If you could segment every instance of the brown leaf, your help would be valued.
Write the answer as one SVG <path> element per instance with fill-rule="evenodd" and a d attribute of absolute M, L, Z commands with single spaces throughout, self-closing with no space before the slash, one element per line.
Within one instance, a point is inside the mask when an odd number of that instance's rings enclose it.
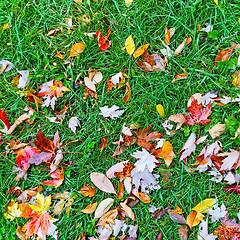
<path fill-rule="evenodd" d="M 80 193 L 84 195 L 84 197 L 88 197 L 92 198 L 96 193 L 96 190 L 90 186 L 85 184 L 84 185 L 79 191 Z"/>
<path fill-rule="evenodd" d="M 162 233 L 160 233 L 162 232 L 158 233 L 155 240 L 162 240 Z"/>
<path fill-rule="evenodd" d="M 159 219 L 169 210 L 170 206 L 168 205 L 163 208 L 160 208 L 153 212 L 152 218 L 153 217 L 155 219 Z"/>
<path fill-rule="evenodd" d="M 85 47 L 84 43 L 80 42 L 75 44 L 74 44 L 71 49 L 70 51 L 70 55 L 69 58 L 72 57 L 78 56 L 78 55 L 84 51 Z"/>
<path fill-rule="evenodd" d="M 161 173 L 163 180 L 163 184 L 165 184 L 164 187 L 164 189 L 166 189 L 169 181 L 170 181 L 171 178 L 173 174 L 169 171 L 167 170 L 162 171 Z"/>
<path fill-rule="evenodd" d="M 159 133 L 155 131 L 156 132 L 151 132 L 148 136 L 147 133 L 151 128 L 153 126 L 151 125 L 147 127 L 143 130 L 142 131 L 142 127 L 138 132 L 134 131 L 134 132 L 137 136 L 138 137 L 138 141 L 137 142 L 138 146 L 141 146 L 147 150 L 150 150 L 152 146 L 152 144 L 148 142 L 150 141 L 154 141 L 158 138 L 159 138 L 164 134 Z"/>
<path fill-rule="evenodd" d="M 99 150 L 101 150 L 105 148 L 106 146 L 107 148 L 108 142 L 107 144 L 108 138 L 106 135 L 105 137 L 101 139 L 101 146 L 100 144 Z"/>
<path fill-rule="evenodd" d="M 119 187 L 117 195 L 117 199 L 119 199 L 123 198 L 124 194 L 124 185 L 122 181 L 119 182 Z"/>
<path fill-rule="evenodd" d="M 181 240 L 187 240 L 188 238 L 188 229 L 186 225 L 182 226 L 181 225 L 178 229 L 178 233 L 180 237 Z"/>
<path fill-rule="evenodd" d="M 136 188 L 132 190 L 132 194 L 134 195 L 144 203 L 148 203 L 151 202 L 151 198 L 145 193 L 139 192 L 138 191 Z"/>
<path fill-rule="evenodd" d="M 17 226 L 16 233 L 16 235 L 20 238 L 18 239 L 25 240 L 27 239 L 25 233 L 23 232 L 21 227 L 19 226 Z"/>
<path fill-rule="evenodd" d="M 46 138 L 44 134 L 40 131 L 39 130 L 37 134 L 36 138 L 37 136 L 37 141 L 34 142 L 37 148 L 43 152 L 49 152 L 54 153 L 56 146 L 55 147 L 53 141 L 51 141 L 48 137 Z"/>
<path fill-rule="evenodd" d="M 104 174 L 95 172 L 93 172 L 90 174 L 90 178 L 92 182 L 93 182 L 95 186 L 99 188 L 101 190 L 108 193 L 112 193 L 116 194 L 116 192 L 111 182 Z"/>
<path fill-rule="evenodd" d="M 169 212 L 169 215 L 172 220 L 177 223 L 182 224 L 186 224 L 187 223 L 184 217 L 179 214 L 171 212 Z"/>
<path fill-rule="evenodd" d="M 225 50 L 222 50 L 220 51 L 215 59 L 215 64 L 216 68 L 218 66 L 218 62 L 221 61 L 229 60 L 230 57 L 233 51 L 236 46 L 232 46 L 234 47 L 231 47 Z"/>
<path fill-rule="evenodd" d="M 131 94 L 131 91 L 129 82 L 126 83 L 126 88 L 124 93 L 125 97 L 124 95 L 123 100 L 124 103 L 128 102 L 129 99 Z"/>
<path fill-rule="evenodd" d="M 130 218 L 134 221 L 136 221 L 135 216 L 133 212 L 129 206 L 126 205 L 128 204 L 126 204 L 128 200 L 127 198 L 125 201 L 120 203 L 120 204 L 122 208 Z"/>
<path fill-rule="evenodd" d="M 6 133 L 6 134 L 10 134 L 14 131 L 16 127 L 24 121 L 28 119 L 29 119 L 30 115 L 29 117 L 29 114 L 25 113 L 24 114 L 20 116 L 8 130 Z"/>

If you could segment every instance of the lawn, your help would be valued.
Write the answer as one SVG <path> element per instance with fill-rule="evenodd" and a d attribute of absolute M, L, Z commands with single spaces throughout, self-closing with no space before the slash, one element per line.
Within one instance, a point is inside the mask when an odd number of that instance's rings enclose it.
<path fill-rule="evenodd" d="M 236 218 L 240 208 L 238 194 L 222 191 L 228 185 L 222 181 L 218 183 L 209 180 L 213 177 L 204 172 L 188 172 L 185 167 L 192 168 L 204 145 L 216 142 L 208 134 L 209 129 L 219 123 L 225 124 L 225 131 L 218 138 L 222 145 L 222 152 L 230 152 L 231 149 L 239 150 L 240 138 L 234 136 L 239 126 L 239 104 L 229 103 L 223 106 L 212 102 L 211 122 L 204 125 L 189 126 L 185 124 L 172 135 L 167 135 L 162 124 L 173 114 L 188 112 L 187 103 L 194 93 L 205 93 L 216 90 L 220 98 L 227 96 L 235 99 L 240 92 L 232 83 L 232 76 L 239 68 L 237 61 L 239 52 L 235 48 L 229 61 L 224 61 L 216 67 L 215 58 L 221 50 L 230 48 L 232 42 L 240 44 L 240 1 L 219 0 L 218 6 L 213 0 L 150 0 L 146 1 L 134 0 L 130 6 L 126 7 L 124 0 L 90 0 L 79 3 L 72 0 L 59 1 L 35 0 L 1 0 L 0 5 L 0 60 L 8 60 L 15 65 L 9 72 L 2 72 L 0 76 L 0 107 L 6 114 L 11 125 L 24 113 L 27 106 L 35 110 L 29 121 L 34 120 L 32 124 L 23 122 L 10 134 L 2 133 L 0 149 L 0 193 L 1 215 L 5 212 L 11 199 L 17 200 L 16 195 L 7 193 L 10 188 L 18 185 L 23 190 L 41 185 L 43 188 L 42 193 L 45 197 L 66 191 L 77 195 L 68 214 L 64 211 L 55 216 L 52 214 L 53 208 L 49 210 L 52 216 L 57 219 L 58 239 L 80 239 L 83 232 L 88 236 L 97 238 L 95 214 L 85 214 L 80 211 L 90 204 L 112 197 L 115 201 L 112 209 L 120 205 L 121 200 L 114 195 L 100 190 L 90 181 L 90 172 L 96 172 L 106 174 L 107 170 L 118 162 L 128 160 L 134 164 L 137 160 L 130 155 L 143 148 L 135 143 L 118 156 L 112 157 L 117 145 L 112 143 L 118 141 L 124 123 L 128 128 L 133 123 L 136 127 L 131 133 L 152 125 L 150 132 L 156 131 L 163 134 L 163 138 L 172 144 L 175 155 L 168 169 L 162 158 L 158 160 L 163 163 L 154 169 L 154 173 L 161 175 L 158 179 L 160 189 L 149 191 L 150 203 L 140 202 L 132 208 L 136 218 L 135 222 L 127 217 L 124 222 L 129 225 L 138 225 L 138 240 L 155 239 L 158 233 L 162 233 L 164 239 L 179 239 L 178 229 L 180 225 L 172 220 L 166 212 L 160 219 L 154 219 L 149 211 L 150 206 L 161 208 L 169 205 L 170 209 L 182 208 L 185 219 L 198 203 L 207 198 L 217 198 L 220 205 L 224 203 L 231 219 Z M 64 183 L 58 187 L 42 185 L 39 181 L 50 180 L 48 166 L 31 164 L 28 170 L 27 179 L 14 180 L 17 174 L 12 172 L 16 157 L 9 145 L 9 139 L 16 140 L 29 144 L 34 142 L 39 130 L 52 140 L 57 129 L 63 148 L 63 159 L 59 167 L 64 169 Z M 169 57 L 164 71 L 148 72 L 142 70 L 137 64 L 133 56 L 128 54 L 125 47 L 125 41 L 131 34 L 137 48 L 149 42 L 149 54 L 158 53 L 164 48 L 165 27 L 176 29 L 169 46 L 173 51 L 188 37 L 192 39 L 191 43 L 184 47 L 180 54 Z M 71 91 L 64 91 L 56 102 L 54 111 L 49 107 L 39 104 L 39 112 L 35 103 L 25 96 L 27 90 L 35 94 L 40 91 L 40 86 L 52 80 L 59 81 Z M 11 221 L 1 216 L 0 223 L 0 239 L 18 239 L 16 232 L 17 226 L 23 226 L 28 220 L 18 217 Z M 96 86 L 98 98 L 90 97 L 83 99 L 85 87 L 83 80 L 88 74 L 89 68 L 102 72 L 103 80 Z M 197 145 L 195 153 L 188 157 L 186 164 L 180 160 L 180 151 L 192 132 L 198 137 L 208 135 L 207 141 Z M 110 25 L 111 32 L 109 38 L 111 45 L 108 51 L 100 51 L 96 36 L 90 38 L 87 34 L 100 30 L 104 37 L 107 33 Z M 123 86 L 107 92 L 107 79 L 120 72 L 125 73 L 125 82 Z M 100 107 L 116 105 L 125 112 L 118 118 L 114 119 L 102 117 Z M 30 70 L 29 83 L 23 88 L 19 88 L 11 80 L 24 70 Z M 83 42 L 86 48 L 78 56 L 68 58 L 72 45 Z M 85 197 L 79 191 L 85 183 L 93 187 L 98 191 L 92 198 Z M 61 123 L 51 122 L 47 117 L 54 117 L 59 111 L 63 110 L 65 106 L 69 106 Z M 77 117 L 80 123 L 75 134 L 68 126 L 68 122 L 71 117 Z M 198 226 L 188 230 L 188 239 L 197 239 Z M 130 83 L 131 95 L 128 101 L 124 102 L 126 82 Z M 212 223 L 209 216 L 209 235 L 221 224 L 217 221 Z M 184 68 L 188 76 L 173 83 L 174 75 L 184 73 Z M 108 136 L 108 145 L 100 150 L 101 139 Z M 160 103 L 164 108 L 165 114 L 161 117 L 156 107 Z M 200 31 L 207 24 L 214 26 L 212 32 Z M 171 175 L 169 181 L 163 184 L 163 171 Z M 111 180 L 117 192 L 119 180 L 115 178 Z M 72 19 L 72 28 L 67 26 L 65 18 Z M 56 50 L 65 55 L 64 60 L 56 56 Z M 55 33 L 49 35 L 49 31 L 58 29 Z M 52 199 L 52 206 L 56 205 L 57 200 Z M 123 199 L 129 196 L 125 190 Z"/>

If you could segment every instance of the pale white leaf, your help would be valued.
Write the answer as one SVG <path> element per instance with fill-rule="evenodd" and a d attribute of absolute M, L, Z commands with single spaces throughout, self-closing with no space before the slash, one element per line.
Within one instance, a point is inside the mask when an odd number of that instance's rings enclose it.
<path fill-rule="evenodd" d="M 111 198 L 107 198 L 105 199 L 99 203 L 99 204 L 96 210 L 95 211 L 94 218 L 99 218 L 103 216 L 111 207 L 114 201 L 115 200 Z"/>
<path fill-rule="evenodd" d="M 120 72 L 116 74 L 111 77 L 111 82 L 115 85 L 119 84 L 120 80 L 124 77 L 123 76 L 122 72 Z"/>
<path fill-rule="evenodd" d="M 185 159 L 190 156 L 194 151 L 195 153 L 196 147 L 196 143 L 195 145 L 196 138 L 196 134 L 192 132 L 187 141 L 183 146 L 180 152 L 181 154 L 180 161 Z"/>
<path fill-rule="evenodd" d="M 126 177 L 123 182 L 124 184 L 125 190 L 126 190 L 128 194 L 130 194 L 132 189 L 132 181 L 131 177 Z"/>
<path fill-rule="evenodd" d="M 218 183 L 222 181 L 223 177 L 219 171 L 215 168 L 212 169 L 212 170 L 207 173 L 212 176 L 213 176 L 210 180 L 215 182 Z"/>
<path fill-rule="evenodd" d="M 152 172 L 155 167 L 156 167 L 156 163 L 160 162 L 152 155 L 146 150 L 144 149 L 141 150 L 143 151 L 138 151 L 138 150 L 131 155 L 133 157 L 137 159 L 140 159 L 135 163 L 136 171 L 136 172 L 140 172 L 139 171 L 143 172 L 146 166 L 148 168 L 149 172 Z"/>
<path fill-rule="evenodd" d="M 76 127 L 79 126 L 80 126 L 80 125 L 79 121 L 77 117 L 71 117 L 68 123 L 68 127 L 74 132 L 75 135 L 76 133 Z"/>
<path fill-rule="evenodd" d="M 19 88 L 23 88 L 28 84 L 30 79 L 28 79 L 29 73 L 29 71 L 27 70 L 23 70 L 25 71 L 18 71 L 21 76 L 20 76 L 18 85 L 16 86 Z"/>
<path fill-rule="evenodd" d="M 228 157 L 223 160 L 223 164 L 221 166 L 220 171 L 223 170 L 230 170 L 232 169 L 234 164 L 238 162 L 239 156 L 239 154 L 240 152 L 235 150 L 231 150 L 231 152 L 218 154 L 218 156 L 226 156 Z"/>
<path fill-rule="evenodd" d="M 101 72 L 96 72 L 92 80 L 93 83 L 96 84 L 102 81 L 103 77 L 103 76 Z"/>
<path fill-rule="evenodd" d="M 225 175 L 224 181 L 228 182 L 226 183 L 230 185 L 231 185 L 235 183 L 236 182 L 235 177 L 231 171 L 230 170 L 226 176 Z"/>
<path fill-rule="evenodd" d="M 123 114 L 125 110 L 118 110 L 119 108 L 118 106 L 114 105 L 112 107 L 108 108 L 108 106 L 100 107 L 101 113 L 99 114 L 105 117 L 111 117 L 109 118 L 113 119 L 120 117 Z"/>
<path fill-rule="evenodd" d="M 125 123 L 124 123 L 122 128 L 122 132 L 120 133 L 124 133 L 123 134 L 128 136 L 132 136 L 131 129 L 125 126 Z"/>
<path fill-rule="evenodd" d="M 130 238 L 135 238 L 136 240 L 137 236 L 138 225 L 133 226 L 135 225 L 129 225 L 129 229 L 128 233 Z"/>
<path fill-rule="evenodd" d="M 9 62 L 11 61 L 5 60 L 1 60 L 0 63 L 0 65 L 4 65 L 4 72 L 6 72 L 10 71 L 13 67 L 14 66 L 13 63 Z"/>
<path fill-rule="evenodd" d="M 210 129 L 209 128 L 209 133 L 212 138 L 215 139 L 215 138 L 220 136 L 223 131 L 224 133 L 225 129 L 225 124 L 221 124 L 219 123 L 215 125 Z"/>
<path fill-rule="evenodd" d="M 87 77 L 85 77 L 84 80 L 84 84 L 91 90 L 95 92 L 96 92 L 96 87 L 94 83 L 93 84 L 93 80 L 92 82 L 91 79 Z"/>
<path fill-rule="evenodd" d="M 208 217 L 205 222 L 204 220 L 200 223 L 199 227 L 199 231 L 197 236 L 198 240 L 214 240 L 219 236 L 216 236 L 212 234 L 209 235 L 208 232 Z"/>
<path fill-rule="evenodd" d="M 202 137 L 201 137 L 196 141 L 196 145 L 197 145 L 205 141 L 207 137 L 207 135 L 206 135 Z"/>
<path fill-rule="evenodd" d="M 226 209 L 226 208 L 224 204 L 223 202 L 220 209 L 218 206 L 214 206 L 214 209 L 210 209 L 208 210 L 208 214 L 212 216 L 211 217 L 212 222 L 216 222 L 217 221 L 221 218 L 225 217 L 228 212 Z"/>
<path fill-rule="evenodd" d="M 114 165 L 109 169 L 107 170 L 106 175 L 109 179 L 114 178 L 115 174 L 114 176 L 115 172 L 122 172 L 124 167 L 124 164 L 126 164 L 130 161 L 128 160 L 126 161 L 120 162 Z"/>
<path fill-rule="evenodd" d="M 92 182 L 93 182 L 95 186 L 99 188 L 101 190 L 107 193 L 112 193 L 116 194 L 116 192 L 114 188 L 112 183 L 111 182 L 104 174 L 95 172 L 93 172 L 90 174 L 90 178 Z"/>

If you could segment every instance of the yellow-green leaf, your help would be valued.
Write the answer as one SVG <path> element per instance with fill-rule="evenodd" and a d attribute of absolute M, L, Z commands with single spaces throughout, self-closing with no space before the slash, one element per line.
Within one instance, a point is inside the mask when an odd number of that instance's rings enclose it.
<path fill-rule="evenodd" d="M 158 104 L 157 107 L 157 112 L 161 115 L 159 116 L 164 116 L 165 114 L 163 106 L 160 104 Z"/>
<path fill-rule="evenodd" d="M 139 47 L 133 54 L 134 58 L 136 58 L 142 55 L 147 49 L 149 45 L 149 43 L 148 43 L 144 45 Z"/>
<path fill-rule="evenodd" d="M 205 213 L 208 211 L 208 210 L 213 208 L 213 204 L 215 203 L 215 199 L 213 198 L 208 198 L 210 199 L 206 199 L 202 201 L 191 210 L 194 210 L 198 212 Z"/>
<path fill-rule="evenodd" d="M 128 8 L 131 4 L 132 4 L 133 0 L 125 0 L 125 3 Z"/>
<path fill-rule="evenodd" d="M 216 4 L 217 6 L 218 4 L 218 0 L 214 0 L 214 1 Z"/>
<path fill-rule="evenodd" d="M 129 55 L 133 54 L 133 53 L 135 49 L 135 45 L 134 41 L 132 37 L 132 35 L 131 35 L 126 39 L 125 44 L 125 46 L 127 51 Z"/>

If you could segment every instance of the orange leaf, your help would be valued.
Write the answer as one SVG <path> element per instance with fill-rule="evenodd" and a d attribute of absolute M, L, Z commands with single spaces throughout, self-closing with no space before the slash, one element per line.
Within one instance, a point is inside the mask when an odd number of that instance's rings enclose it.
<path fill-rule="evenodd" d="M 119 187 L 117 195 L 117 199 L 119 199 L 123 198 L 124 192 L 124 185 L 122 181 L 119 182 Z"/>
<path fill-rule="evenodd" d="M 61 172 L 60 170 L 58 170 L 54 172 L 49 174 L 53 179 L 53 180 L 38 181 L 41 183 L 48 186 L 55 186 L 55 188 L 59 187 L 63 182 L 64 178 L 64 173 L 62 168 Z"/>
<path fill-rule="evenodd" d="M 170 45 L 170 33 L 167 27 L 165 29 L 165 43 L 168 45 Z"/>
<path fill-rule="evenodd" d="M 61 58 L 59 59 L 64 59 L 64 55 L 62 55 L 56 48 L 57 55 L 56 53 L 56 57 Z"/>
<path fill-rule="evenodd" d="M 173 160 L 174 154 L 172 144 L 168 141 L 166 141 L 163 146 L 162 150 L 162 154 L 161 155 L 163 158 L 167 166 L 168 167 L 169 167 Z"/>
<path fill-rule="evenodd" d="M 194 210 L 194 211 L 191 212 L 188 216 L 186 220 L 187 221 L 187 225 L 191 228 L 199 224 L 203 219 L 204 215 Z"/>
<path fill-rule="evenodd" d="M 97 204 L 97 202 L 94 203 L 89 205 L 85 208 L 86 209 L 80 210 L 80 212 L 88 214 L 90 214 L 94 212 L 96 208 Z"/>
<path fill-rule="evenodd" d="M 101 139 L 101 146 L 100 144 L 99 150 L 101 150 L 105 148 L 106 146 L 107 148 L 108 142 L 107 144 L 108 138 L 106 135 L 105 137 Z"/>
<path fill-rule="evenodd" d="M 83 197 L 88 197 L 92 198 L 96 193 L 96 190 L 90 186 L 85 184 L 84 185 L 79 191 L 81 193 L 85 196 Z"/>
<path fill-rule="evenodd" d="M 130 218 L 134 221 L 136 221 L 135 216 L 133 212 L 129 206 L 126 205 L 128 204 L 126 204 L 128 200 L 127 198 L 124 202 L 120 203 L 120 204 L 122 208 Z"/>
<path fill-rule="evenodd" d="M 215 66 L 217 66 L 219 61 L 224 61 L 229 59 L 233 51 L 236 46 L 236 45 L 232 47 L 231 47 L 226 50 L 222 50 L 220 51 L 215 59 Z"/>
<path fill-rule="evenodd" d="M 239 71 L 233 74 L 232 75 L 233 80 L 232 83 L 235 87 L 239 87 L 240 85 L 240 70 L 237 70 Z"/>
<path fill-rule="evenodd" d="M 74 44 L 71 49 L 70 52 L 70 54 L 69 58 L 72 57 L 78 56 L 78 55 L 84 51 L 85 47 L 84 43 L 83 42 L 79 42 L 79 43 Z"/>
<path fill-rule="evenodd" d="M 147 49 L 149 45 L 149 43 L 148 43 L 144 45 L 139 47 L 133 54 L 133 57 L 136 58 L 142 55 Z"/>
<path fill-rule="evenodd" d="M 124 93 L 125 97 L 124 95 L 123 100 L 124 103 L 128 102 L 128 101 L 130 97 L 131 91 L 129 82 L 126 83 L 126 88 Z"/>
<path fill-rule="evenodd" d="M 144 203 L 150 203 L 151 201 L 151 199 L 147 194 L 142 192 L 137 192 L 139 191 L 135 188 L 134 190 L 133 188 L 132 194 L 133 194 L 140 200 Z"/>

